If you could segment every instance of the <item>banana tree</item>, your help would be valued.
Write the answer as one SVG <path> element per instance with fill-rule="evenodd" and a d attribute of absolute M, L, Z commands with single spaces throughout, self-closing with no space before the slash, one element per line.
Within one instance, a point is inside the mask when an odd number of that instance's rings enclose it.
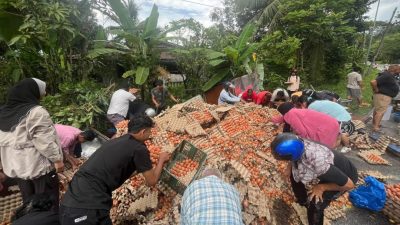
<path fill-rule="evenodd" d="M 215 51 L 210 49 L 206 49 L 206 55 L 209 61 L 209 63 L 213 68 L 215 74 L 202 88 L 203 91 L 206 91 L 210 89 L 225 78 L 229 76 L 235 77 L 239 76 L 241 72 L 245 71 L 249 74 L 258 74 L 261 81 L 264 79 L 264 69 L 262 64 L 258 64 L 254 56 L 253 59 L 253 63 L 249 58 L 256 51 L 258 44 L 256 43 L 250 43 L 252 37 L 255 32 L 256 28 L 255 24 L 248 24 L 243 30 L 240 35 L 234 46 L 228 46 L 224 48 L 222 52 Z"/>
<path fill-rule="evenodd" d="M 167 37 L 167 33 L 172 32 L 172 29 L 166 30 L 162 32 L 157 28 L 159 14 L 157 5 L 154 4 L 150 14 L 144 21 L 137 23 L 132 18 L 129 13 L 129 9 L 119 0 L 107 0 L 117 19 L 113 19 L 119 26 L 109 28 L 109 33 L 113 36 L 113 40 L 109 41 L 105 39 L 101 41 L 105 44 L 90 51 L 88 57 L 93 59 L 105 54 L 125 54 L 130 62 L 129 68 L 122 76 L 125 78 L 134 78 L 136 84 L 141 85 L 145 84 L 153 67 L 158 64 L 159 56 L 157 49 L 160 43 L 165 42 L 172 37 Z M 179 27 L 175 27 L 174 29 L 179 29 Z"/>

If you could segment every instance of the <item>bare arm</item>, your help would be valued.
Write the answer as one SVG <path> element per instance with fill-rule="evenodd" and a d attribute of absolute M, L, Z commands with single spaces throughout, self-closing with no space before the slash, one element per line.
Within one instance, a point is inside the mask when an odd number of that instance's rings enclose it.
<path fill-rule="evenodd" d="M 334 183 L 320 184 L 316 184 L 322 187 L 321 188 L 325 191 L 347 191 L 353 189 L 355 186 L 353 182 L 349 177 L 345 185 L 344 186 L 340 186 Z"/>
<path fill-rule="evenodd" d="M 378 93 L 379 91 L 378 87 L 377 86 L 377 81 L 376 80 L 372 80 L 370 83 L 374 93 Z"/>
<path fill-rule="evenodd" d="M 169 94 L 169 97 L 176 103 L 178 103 L 178 100 L 171 94 Z"/>
<path fill-rule="evenodd" d="M 363 88 L 363 84 L 362 81 L 359 81 L 357 82 L 361 89 Z"/>
<path fill-rule="evenodd" d="M 168 161 L 170 157 L 169 153 L 163 152 L 160 155 L 160 157 L 156 166 L 156 167 L 150 170 L 143 172 L 143 175 L 145 179 L 148 186 L 154 186 L 158 181 L 160 177 L 164 164 Z"/>
<path fill-rule="evenodd" d="M 155 98 L 153 94 L 152 97 L 152 101 L 157 108 L 159 105 L 159 104 Z"/>
<path fill-rule="evenodd" d="M 315 198 L 316 203 L 324 201 L 323 200 L 323 193 L 326 191 L 338 191 L 342 192 L 343 191 L 347 191 L 353 189 L 355 186 L 353 182 L 349 177 L 345 185 L 341 186 L 334 183 L 318 184 L 313 187 L 311 191 L 310 189 L 308 200 L 309 198 L 310 201 Z"/>

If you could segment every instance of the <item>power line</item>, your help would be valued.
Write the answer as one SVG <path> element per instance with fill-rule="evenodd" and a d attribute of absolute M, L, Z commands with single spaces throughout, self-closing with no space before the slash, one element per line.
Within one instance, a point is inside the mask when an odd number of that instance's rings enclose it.
<path fill-rule="evenodd" d="M 179 1 L 190 3 L 204 6 L 214 8 L 222 8 L 220 7 L 214 6 L 202 3 L 192 1 L 188 0 L 181 0 Z"/>
<path fill-rule="evenodd" d="M 190 3 L 195 4 L 201 5 L 204 6 L 215 8 L 221 8 L 219 7 L 214 6 L 201 3 L 191 1 L 187 0 L 181 0 L 181 1 Z"/>

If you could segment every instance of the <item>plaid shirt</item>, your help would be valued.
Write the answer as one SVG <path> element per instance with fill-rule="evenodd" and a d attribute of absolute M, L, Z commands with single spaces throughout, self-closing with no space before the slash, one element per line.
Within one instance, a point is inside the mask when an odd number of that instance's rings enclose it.
<path fill-rule="evenodd" d="M 181 221 L 182 225 L 209 225 L 213 224 L 218 225 L 241 225 L 243 224 L 240 199 L 238 191 L 231 185 L 214 176 L 209 176 L 193 182 L 186 190 L 183 196 L 181 212 Z"/>

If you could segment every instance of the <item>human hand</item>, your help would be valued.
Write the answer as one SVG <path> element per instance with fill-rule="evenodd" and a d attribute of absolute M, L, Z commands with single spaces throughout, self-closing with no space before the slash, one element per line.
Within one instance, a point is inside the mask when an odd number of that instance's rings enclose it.
<path fill-rule="evenodd" d="M 2 184 L 6 179 L 7 178 L 5 174 L 1 172 L 0 173 L 0 190 L 1 192 L 4 187 Z"/>
<path fill-rule="evenodd" d="M 129 91 L 131 94 L 135 94 L 139 92 L 140 90 L 141 89 L 134 88 L 130 88 Z"/>
<path fill-rule="evenodd" d="M 64 168 L 64 164 L 63 161 L 58 161 L 54 163 L 54 167 L 55 167 L 57 173 L 62 172 L 63 172 Z"/>
<path fill-rule="evenodd" d="M 159 161 L 160 163 L 164 163 L 170 160 L 170 155 L 171 157 L 170 153 L 166 152 L 161 152 L 159 156 Z"/>
<path fill-rule="evenodd" d="M 4 182 L 5 181 L 7 177 L 4 173 L 0 172 L 0 183 Z"/>
<path fill-rule="evenodd" d="M 310 191 L 308 191 L 308 199 L 310 203 L 315 197 L 315 203 L 323 202 L 323 198 L 322 196 L 325 190 L 322 184 L 316 184 L 318 185 L 314 185 Z"/>
<path fill-rule="evenodd" d="M 291 168 L 291 164 L 288 164 L 284 172 L 284 176 L 286 180 L 287 178 L 288 182 L 290 180 L 291 172 L 292 171 Z"/>

